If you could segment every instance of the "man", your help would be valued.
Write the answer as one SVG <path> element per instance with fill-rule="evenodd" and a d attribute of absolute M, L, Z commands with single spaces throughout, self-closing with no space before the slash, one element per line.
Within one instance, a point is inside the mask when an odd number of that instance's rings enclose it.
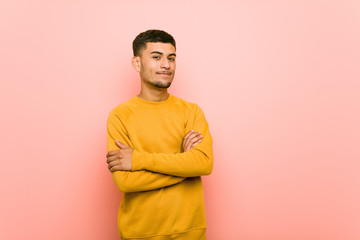
<path fill-rule="evenodd" d="M 141 84 L 140 94 L 113 109 L 108 118 L 107 159 L 108 167 L 119 190 L 124 192 L 118 215 L 118 224 L 120 237 L 124 240 L 166 240 L 170 239 L 199 240 L 206 239 L 205 233 L 206 225 L 202 181 L 200 176 L 210 174 L 213 167 L 212 138 L 209 131 L 208 124 L 201 109 L 195 104 L 183 100 L 169 94 L 167 89 L 171 84 L 174 78 L 176 63 L 176 44 L 172 36 L 162 30 L 149 30 L 138 35 L 133 42 L 134 57 L 131 62 L 134 69 L 140 74 Z"/>

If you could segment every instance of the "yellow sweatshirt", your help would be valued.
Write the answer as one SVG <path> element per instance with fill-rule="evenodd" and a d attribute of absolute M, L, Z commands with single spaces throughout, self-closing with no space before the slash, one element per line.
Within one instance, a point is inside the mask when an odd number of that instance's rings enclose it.
<path fill-rule="evenodd" d="M 152 102 L 144 100 L 136 96 L 112 110 L 108 118 L 107 151 L 117 150 L 115 139 L 133 148 L 132 165 L 132 171 L 116 171 L 111 174 L 119 190 L 124 193 L 120 206 L 118 216 L 119 235 L 123 239 L 161 240 L 172 239 L 180 239 L 199 240 L 205 239 L 206 224 L 202 184 L 200 176 L 210 174 L 213 167 L 212 138 L 210 134 L 208 124 L 202 111 L 196 104 L 191 103 L 170 95 L 167 100 L 159 102 Z M 196 145 L 192 150 L 181 153 L 182 139 L 191 130 L 200 132 L 203 136 L 202 142 Z"/>

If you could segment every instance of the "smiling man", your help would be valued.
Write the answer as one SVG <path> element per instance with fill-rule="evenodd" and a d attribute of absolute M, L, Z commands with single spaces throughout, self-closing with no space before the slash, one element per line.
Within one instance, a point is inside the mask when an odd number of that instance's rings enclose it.
<path fill-rule="evenodd" d="M 169 94 L 168 89 L 173 81 L 176 65 L 176 46 L 174 38 L 166 32 L 159 30 L 149 30 L 138 35 L 133 42 L 133 48 L 134 56 L 131 62 L 134 69 L 140 74 L 141 86 L 140 93 L 111 111 L 108 119 L 107 146 L 107 159 L 108 167 L 119 190 L 124 193 L 118 213 L 118 224 L 120 237 L 124 240 L 166 240 L 171 239 L 194 240 L 201 240 L 206 239 L 206 224 L 203 191 L 201 176 L 210 174 L 213 167 L 212 138 L 210 134 L 208 124 L 202 111 L 197 105 L 186 101 Z"/>

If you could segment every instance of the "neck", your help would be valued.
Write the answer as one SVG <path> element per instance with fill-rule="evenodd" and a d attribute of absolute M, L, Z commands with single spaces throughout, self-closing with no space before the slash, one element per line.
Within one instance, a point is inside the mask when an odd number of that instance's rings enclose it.
<path fill-rule="evenodd" d="M 157 88 L 153 88 L 151 89 L 142 87 L 140 92 L 138 96 L 139 97 L 144 100 L 149 101 L 158 102 L 167 100 L 169 96 L 167 89 Z"/>

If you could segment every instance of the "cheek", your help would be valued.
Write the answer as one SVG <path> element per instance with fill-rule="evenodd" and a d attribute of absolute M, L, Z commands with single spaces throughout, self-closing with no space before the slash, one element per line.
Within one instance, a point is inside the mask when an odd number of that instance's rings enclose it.
<path fill-rule="evenodd" d="M 147 72 L 152 72 L 156 71 L 157 67 L 158 67 L 156 62 L 148 62 L 148 64 L 147 62 L 145 66 L 144 64 L 144 68 L 145 68 Z"/>
<path fill-rule="evenodd" d="M 141 65 L 141 69 L 143 73 L 147 75 L 151 73 L 152 71 L 153 66 L 152 68 L 151 64 L 147 63 L 144 63 Z"/>

